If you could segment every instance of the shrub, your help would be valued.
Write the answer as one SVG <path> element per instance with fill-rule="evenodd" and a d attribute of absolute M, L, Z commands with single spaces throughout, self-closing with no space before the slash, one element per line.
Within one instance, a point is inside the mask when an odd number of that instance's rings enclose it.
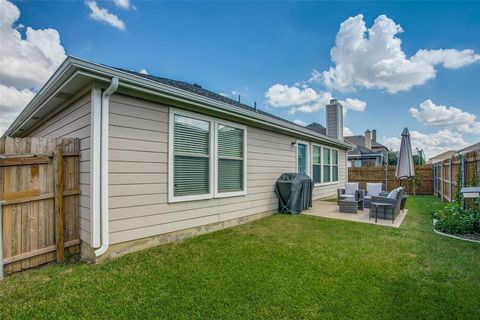
<path fill-rule="evenodd" d="M 466 210 L 462 209 L 461 206 L 456 203 L 451 203 L 435 213 L 434 218 L 438 220 L 435 225 L 435 229 L 442 232 L 457 234 L 469 234 L 475 232 L 479 232 L 478 228 L 479 228 L 480 213 L 473 208 Z"/>

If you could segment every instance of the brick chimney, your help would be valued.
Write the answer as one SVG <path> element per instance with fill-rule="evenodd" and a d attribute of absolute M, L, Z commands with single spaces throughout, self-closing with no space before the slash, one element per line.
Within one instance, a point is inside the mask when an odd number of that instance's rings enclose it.
<path fill-rule="evenodd" d="M 372 137 L 371 132 L 368 128 L 365 132 L 365 148 L 370 149 L 371 149 L 372 145 Z"/>
<path fill-rule="evenodd" d="M 372 132 L 372 142 L 376 142 L 377 141 L 376 139 L 377 133 L 376 129 L 373 129 Z"/>
<path fill-rule="evenodd" d="M 335 139 L 342 140 L 343 138 L 343 106 L 335 99 L 331 99 L 329 104 L 326 107 L 326 128 L 327 136 Z"/>

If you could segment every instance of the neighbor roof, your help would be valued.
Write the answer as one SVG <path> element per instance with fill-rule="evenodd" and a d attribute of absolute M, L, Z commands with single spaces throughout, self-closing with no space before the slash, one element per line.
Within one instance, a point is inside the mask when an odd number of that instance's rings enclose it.
<path fill-rule="evenodd" d="M 458 151 L 454 150 L 450 150 L 443 152 L 435 156 L 430 158 L 428 161 L 429 163 L 433 163 L 435 162 L 444 160 L 452 157 Z"/>
<path fill-rule="evenodd" d="M 345 136 L 344 139 L 345 140 L 357 146 L 364 147 L 365 147 L 365 136 L 363 135 L 356 135 L 354 136 Z M 372 142 L 372 148 L 383 148 L 388 149 L 387 147 L 377 142 L 373 141 Z"/>
<path fill-rule="evenodd" d="M 480 150 L 480 142 L 473 144 L 465 148 L 460 150 L 459 152 L 464 153 L 472 151 L 476 151 Z"/>
<path fill-rule="evenodd" d="M 320 124 L 315 122 L 314 122 L 304 127 L 306 128 L 321 134 L 326 135 L 326 128 Z"/>
<path fill-rule="evenodd" d="M 382 156 L 382 154 L 377 152 L 375 152 L 365 147 L 359 146 L 357 146 L 352 150 L 348 152 L 348 155 L 351 156 L 365 155 L 378 156 Z"/>

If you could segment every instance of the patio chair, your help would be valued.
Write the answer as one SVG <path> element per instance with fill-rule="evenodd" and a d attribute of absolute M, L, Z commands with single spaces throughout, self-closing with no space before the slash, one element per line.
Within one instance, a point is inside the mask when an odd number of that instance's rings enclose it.
<path fill-rule="evenodd" d="M 359 189 L 359 184 L 360 183 L 356 182 L 345 183 L 345 188 L 341 188 L 337 189 L 337 205 L 339 205 L 341 199 L 345 199 L 348 198 L 353 199 L 359 201 L 357 200 L 363 199 L 363 191 Z"/>
<path fill-rule="evenodd" d="M 370 205 L 372 196 L 386 196 L 389 194 L 386 192 L 382 191 L 382 183 L 366 183 L 366 190 L 364 198 L 364 207 L 366 208 L 370 208 Z"/>
<path fill-rule="evenodd" d="M 400 212 L 401 203 L 403 198 L 404 190 L 401 186 L 391 191 L 386 197 L 378 196 L 371 196 L 371 207 L 369 213 L 369 218 L 375 218 L 388 219 L 394 221 Z M 379 210 L 381 206 L 381 210 Z"/>

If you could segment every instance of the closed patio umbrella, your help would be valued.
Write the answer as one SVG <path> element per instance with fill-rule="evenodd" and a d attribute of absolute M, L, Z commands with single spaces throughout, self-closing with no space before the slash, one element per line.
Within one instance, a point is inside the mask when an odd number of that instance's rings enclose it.
<path fill-rule="evenodd" d="M 408 128 L 405 128 L 402 133 L 402 137 L 401 142 L 396 169 L 395 177 L 399 179 L 407 179 L 411 177 L 415 176 L 412 151 L 409 130 L 408 132 Z"/>

